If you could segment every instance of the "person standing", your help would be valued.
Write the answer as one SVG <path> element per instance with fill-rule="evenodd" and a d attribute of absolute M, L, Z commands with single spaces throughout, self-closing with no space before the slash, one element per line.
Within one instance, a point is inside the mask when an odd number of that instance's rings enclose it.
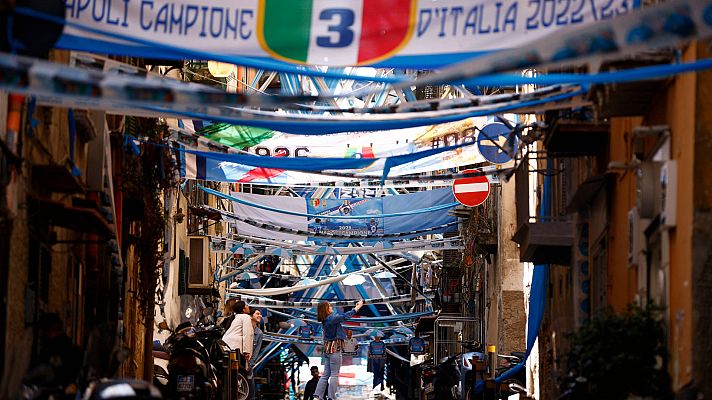
<path fill-rule="evenodd" d="M 218 320 L 218 324 L 223 330 L 227 331 L 229 328 L 233 320 L 235 315 L 233 311 L 233 306 L 237 300 L 233 298 L 225 300 L 225 309 L 224 316 Z"/>
<path fill-rule="evenodd" d="M 323 301 L 318 305 L 317 312 L 317 320 L 322 323 L 323 338 L 324 342 L 323 347 L 323 354 L 326 360 L 324 374 L 319 380 L 314 397 L 316 399 L 325 399 L 325 394 L 328 382 L 328 398 L 335 400 L 338 387 L 338 377 L 342 359 L 342 352 L 346 336 L 342 324 L 345 320 L 351 318 L 360 310 L 363 305 L 363 300 L 359 300 L 354 309 L 342 314 L 336 314 L 328 301 Z"/>
<path fill-rule="evenodd" d="M 344 340 L 344 344 L 342 361 L 342 365 L 353 365 L 353 357 L 356 357 L 358 354 L 358 348 L 359 350 L 358 341 L 354 338 L 351 330 L 346 330 L 347 339 Z"/>
<path fill-rule="evenodd" d="M 381 336 L 377 334 L 374 341 L 369 344 L 369 362 L 370 360 L 373 374 L 373 387 L 375 388 L 379 385 L 382 392 L 384 389 L 384 377 L 386 358 L 386 354 L 385 352 L 386 348 L 385 343 L 381 341 Z"/>
<path fill-rule="evenodd" d="M 305 387 L 303 399 L 301 400 L 313 400 L 316 389 L 320 378 L 319 375 L 319 370 L 317 366 L 311 366 L 310 370 L 312 378 L 307 382 Z"/>
<path fill-rule="evenodd" d="M 248 314 L 250 310 L 245 302 L 240 300 L 233 305 L 233 310 L 235 317 L 227 330 L 221 339 L 234 351 L 239 350 L 249 363 L 253 350 L 254 332 L 252 321 Z"/>
<path fill-rule="evenodd" d="M 251 318 L 254 334 L 253 346 L 251 354 L 252 355 L 248 363 L 250 371 L 250 398 L 254 400 L 256 397 L 256 388 L 254 376 L 254 370 L 260 349 L 261 349 L 263 338 L 263 331 L 259 328 L 262 318 L 261 311 L 255 308 L 251 312 Z"/>

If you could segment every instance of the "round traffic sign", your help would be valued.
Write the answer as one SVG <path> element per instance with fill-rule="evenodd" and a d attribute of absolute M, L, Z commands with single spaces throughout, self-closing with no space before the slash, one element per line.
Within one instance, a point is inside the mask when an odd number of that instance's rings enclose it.
<path fill-rule="evenodd" d="M 453 192 L 456 200 L 467 206 L 477 206 L 485 202 L 490 192 L 490 182 L 486 175 L 479 176 L 456 179 L 453 183 Z M 461 172 L 466 174 L 480 172 L 476 169 L 471 169 Z"/>
<path fill-rule="evenodd" d="M 477 139 L 478 150 L 484 159 L 496 164 L 503 164 L 513 160 L 509 153 L 508 155 L 507 142 L 510 134 L 510 130 L 507 126 L 500 122 L 494 122 L 485 126 L 481 129 Z M 511 151 L 516 152 L 517 144 L 515 139 L 514 147 Z"/>

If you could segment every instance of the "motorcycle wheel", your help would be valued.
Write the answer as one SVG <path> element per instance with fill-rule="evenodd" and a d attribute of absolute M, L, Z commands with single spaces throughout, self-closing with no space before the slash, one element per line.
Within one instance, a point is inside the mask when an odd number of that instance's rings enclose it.
<path fill-rule="evenodd" d="M 241 373 L 237 375 L 235 390 L 236 396 L 235 395 L 236 400 L 248 400 L 250 393 L 250 388 L 249 383 L 245 375 Z"/>

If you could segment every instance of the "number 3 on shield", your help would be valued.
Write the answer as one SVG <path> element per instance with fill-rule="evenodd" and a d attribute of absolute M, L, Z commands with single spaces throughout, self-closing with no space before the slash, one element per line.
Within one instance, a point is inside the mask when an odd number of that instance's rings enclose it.
<path fill-rule="evenodd" d="M 333 23 L 328 26 L 328 31 L 337 33 L 337 37 L 331 36 L 318 36 L 316 39 L 316 44 L 321 47 L 327 47 L 331 48 L 346 47 L 352 43 L 354 38 L 354 33 L 352 29 L 355 19 L 353 10 L 341 8 L 324 9 L 319 15 L 319 19 L 323 21 L 332 21 Z"/>

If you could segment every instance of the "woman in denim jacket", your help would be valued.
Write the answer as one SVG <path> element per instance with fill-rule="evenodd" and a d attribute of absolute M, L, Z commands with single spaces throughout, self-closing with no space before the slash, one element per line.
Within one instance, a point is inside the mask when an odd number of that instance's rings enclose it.
<path fill-rule="evenodd" d="M 326 360 L 324 374 L 319 380 L 315 393 L 314 399 L 325 399 L 326 386 L 328 382 L 328 398 L 332 400 L 336 399 L 336 394 L 338 387 L 338 376 L 341 365 L 343 344 L 346 337 L 345 331 L 342 326 L 342 322 L 352 317 L 360 310 L 363 305 L 363 301 L 361 299 L 352 310 L 342 314 L 334 314 L 332 305 L 327 301 L 323 301 L 318 305 L 317 320 L 322 323 L 322 328 L 324 342 L 323 349 L 323 353 Z"/>

